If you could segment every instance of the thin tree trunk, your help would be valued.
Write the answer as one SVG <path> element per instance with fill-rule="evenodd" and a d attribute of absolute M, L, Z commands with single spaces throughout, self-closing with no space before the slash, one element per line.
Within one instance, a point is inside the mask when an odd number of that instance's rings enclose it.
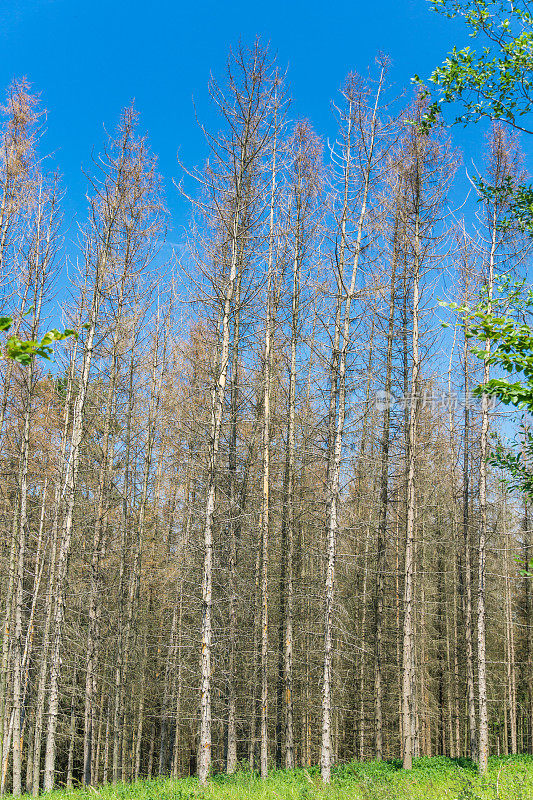
<path fill-rule="evenodd" d="M 368 567 L 368 560 L 370 532 L 368 526 L 365 529 L 364 557 L 363 572 L 363 581 L 361 605 L 362 605 L 361 626 L 361 653 L 359 667 L 359 692 L 360 698 L 359 721 L 359 743 L 358 754 L 361 761 L 364 759 L 365 725 L 365 695 L 364 691 L 365 677 L 365 666 L 366 662 L 365 655 L 365 639 L 366 623 L 367 601 Z"/>
<path fill-rule="evenodd" d="M 284 673 L 285 633 L 287 609 L 286 586 L 286 572 L 287 566 L 286 562 L 288 515 L 288 443 L 285 449 L 285 464 L 283 481 L 282 496 L 281 538 L 280 559 L 279 602 L 278 645 L 278 654 L 276 698 L 276 768 L 281 770 L 283 762 L 283 740 L 284 734 L 283 727 L 284 705 Z"/>
<path fill-rule="evenodd" d="M 200 718 L 198 772 L 201 785 L 206 785 L 211 767 L 211 655 L 212 633 L 212 578 L 213 556 L 213 520 L 215 508 L 215 501 L 217 466 L 229 357 L 231 309 L 238 275 L 238 262 L 239 234 L 241 223 L 241 195 L 245 154 L 241 151 L 239 169 L 237 175 L 237 196 L 230 237 L 230 263 L 220 322 L 220 339 L 218 344 L 217 373 L 212 395 L 210 430 L 210 447 L 206 494 L 205 518 L 203 534 L 204 544 L 204 558 L 202 588 L 202 618 L 200 672 Z"/>
<path fill-rule="evenodd" d="M 230 502 L 229 515 L 229 631 L 227 743 L 226 774 L 233 774 L 237 767 L 236 693 L 235 681 L 237 622 L 237 590 L 236 581 L 237 551 L 237 529 L 240 525 L 241 510 L 238 506 L 237 497 L 237 456 L 239 372 L 240 302 L 240 286 L 241 280 L 240 273 L 236 284 L 231 369 L 230 404 L 231 425 L 228 463 L 230 484 L 229 489 Z"/>
<path fill-rule="evenodd" d="M 472 760 L 477 760 L 478 748 L 474 685 L 473 631 L 472 616 L 472 575 L 469 522 L 470 498 L 469 470 L 470 466 L 470 428 L 469 395 L 470 387 L 468 365 L 468 350 L 467 339 L 465 335 L 464 346 L 464 392 L 465 396 L 464 415 L 463 458 L 463 529 L 465 572 L 464 600 L 467 692 L 467 708 L 469 743 L 469 755 Z"/>
<path fill-rule="evenodd" d="M 132 423 L 135 399 L 133 384 L 135 367 L 134 348 L 132 337 L 128 375 L 128 402 L 125 425 L 126 431 L 125 441 L 124 492 L 121 507 L 120 534 L 120 545 L 118 591 L 118 627 L 117 660 L 115 671 L 115 690 L 113 718 L 112 777 L 112 783 L 118 783 L 121 755 L 120 749 L 121 741 L 120 735 L 121 729 L 121 721 L 124 715 L 124 672 L 126 643 L 125 638 L 126 594 L 126 554 L 128 529 L 130 522 L 131 469 L 130 464 L 132 437 Z"/>
<path fill-rule="evenodd" d="M 84 728 L 83 785 L 87 786 L 92 784 L 92 770 L 94 739 L 96 691 L 96 681 L 98 662 L 99 633 L 100 573 L 100 563 L 103 537 L 105 528 L 105 520 L 107 497 L 107 487 L 110 477 L 109 457 L 111 440 L 111 421 L 114 410 L 114 400 L 117 375 L 117 357 L 115 340 L 113 362 L 107 396 L 101 461 L 99 479 L 97 516 L 95 522 L 91 563 L 91 577 L 89 601 L 89 625 L 87 641 Z"/>
<path fill-rule="evenodd" d="M 413 690 L 415 673 L 414 613 L 413 609 L 415 529 L 416 503 L 416 473 L 418 398 L 420 362 L 419 352 L 420 250 L 419 228 L 420 176 L 419 153 L 415 151 L 415 171 L 413 192 L 414 196 L 413 289 L 412 314 L 412 352 L 411 385 L 409 397 L 409 409 L 407 455 L 407 505 L 406 538 L 404 566 L 404 602 L 403 647 L 402 707 L 403 727 L 403 767 L 411 770 L 413 757 L 415 753 L 416 725 L 414 721 L 416 716 L 415 701 Z M 418 140 L 414 144 L 418 150 Z"/>
<path fill-rule="evenodd" d="M 99 784 L 100 778 L 100 768 L 103 734 L 103 723 L 105 703 L 104 687 L 103 686 L 100 695 L 99 719 L 98 724 L 97 742 L 93 768 L 94 780 L 95 784 Z"/>
<path fill-rule="evenodd" d="M 66 785 L 67 789 L 71 789 L 73 786 L 73 774 L 74 752 L 76 733 L 76 723 L 75 702 L 75 698 L 77 682 L 77 677 L 75 672 L 72 687 L 69 734 L 69 745 L 67 763 L 67 770 Z"/>
<path fill-rule="evenodd" d="M 350 337 L 351 303 L 354 298 L 363 231 L 366 220 L 371 171 L 374 165 L 374 153 L 378 106 L 384 73 L 382 69 L 370 126 L 369 139 L 366 143 L 367 158 L 363 168 L 361 202 L 357 226 L 351 279 L 345 302 L 342 329 L 340 325 L 341 317 L 340 309 L 344 284 L 345 232 L 351 163 L 351 129 L 354 97 L 349 102 L 347 144 L 345 159 L 344 209 L 341 224 L 341 259 L 338 278 L 338 295 L 331 369 L 330 374 L 330 437 L 328 452 L 327 484 L 325 605 L 324 624 L 324 662 L 322 692 L 322 727 L 320 763 L 322 781 L 327 784 L 331 782 L 332 750 L 332 699 L 333 611 L 335 580 L 335 568 L 338 522 L 338 511 L 342 452 L 346 407 L 346 363 Z M 342 340 L 339 353 L 337 370 L 337 352 Z"/>
<path fill-rule="evenodd" d="M 28 461 L 33 378 L 33 361 L 29 368 L 26 387 L 25 408 L 22 439 L 19 484 L 20 488 L 20 509 L 18 517 L 17 548 L 14 601 L 13 692 L 13 761 L 12 792 L 14 796 L 20 796 L 22 792 L 22 760 L 23 756 L 22 727 L 22 718 L 23 658 L 23 593 L 26 539 L 28 520 L 27 511 L 28 489 Z"/>
<path fill-rule="evenodd" d="M 375 758 L 380 761 L 383 757 L 383 684 L 382 661 L 383 637 L 384 575 L 385 570 L 388 503 L 390 428 L 392 370 L 392 353 L 395 307 L 398 216 L 396 212 L 390 287 L 389 314 L 387 337 L 386 370 L 384 388 L 384 402 L 381 448 L 380 488 L 377 546 L 376 583 L 374 598 L 375 673 L 374 678 L 375 753 Z"/>
<path fill-rule="evenodd" d="M 511 546 L 510 536 L 507 530 L 507 507 L 505 493 L 506 489 L 502 486 L 503 494 L 502 502 L 503 524 L 503 535 L 505 551 L 505 605 L 506 653 L 507 687 L 507 695 L 510 725 L 511 743 L 511 754 L 516 756 L 518 747 L 517 734 L 517 713 L 516 680 L 515 654 L 511 584 L 509 555 Z"/>
<path fill-rule="evenodd" d="M 526 674 L 525 687 L 526 691 L 526 714 L 529 754 L 533 754 L 533 585 L 533 581 L 527 576 L 524 580 L 525 600 L 525 628 Z M 524 514 L 523 518 L 524 542 L 523 551 L 525 564 L 529 565 L 533 556 L 533 547 L 531 533 L 529 525 L 529 508 L 528 499 L 524 497 Z"/>
<path fill-rule="evenodd" d="M 145 626 L 144 635 L 143 654 L 141 674 L 141 679 L 138 712 L 138 720 L 136 732 L 134 773 L 134 779 L 138 780 L 140 776 L 142 745 L 142 741 L 144 718 L 145 694 L 146 671 L 147 657 L 147 632 Z"/>
<path fill-rule="evenodd" d="M 109 746 L 110 720 L 111 716 L 110 711 L 111 711 L 109 702 L 107 703 L 106 718 L 105 741 L 104 751 L 103 766 L 103 783 L 105 786 L 108 782 L 109 756 Z"/>
<path fill-rule="evenodd" d="M 54 784 L 56 748 L 56 736 L 59 707 L 59 684 L 67 570 L 73 526 L 73 515 L 78 473 L 79 450 L 83 432 L 83 420 L 85 401 L 88 386 L 100 300 L 100 283 L 105 266 L 105 260 L 100 264 L 94 287 L 89 326 L 85 346 L 82 371 L 79 387 L 74 406 L 72 430 L 69 457 L 64 487 L 65 501 L 65 517 L 58 558 L 56 585 L 56 598 L 54 616 L 54 628 L 51 655 L 51 667 L 44 780 L 44 791 L 52 791 Z"/>
<path fill-rule="evenodd" d="M 273 305 L 274 277 L 273 273 L 274 245 L 274 212 L 276 192 L 277 122 L 277 115 L 274 122 L 276 132 L 273 146 L 270 200 L 269 237 L 267 272 L 265 336 L 263 362 L 263 420 L 262 443 L 262 499 L 261 522 L 261 714 L 260 737 L 260 774 L 263 779 L 267 777 L 268 771 L 268 600 L 268 577 L 270 506 L 270 418 L 271 372 L 273 324 Z"/>
<path fill-rule="evenodd" d="M 183 682 L 182 673 L 182 638 L 183 626 L 182 622 L 183 610 L 183 579 L 180 579 L 179 605 L 178 628 L 178 645 L 177 650 L 178 670 L 175 715 L 175 732 L 173 746 L 172 769 L 171 775 L 175 780 L 179 775 L 180 753 L 180 736 L 181 714 L 182 682 Z"/>
<path fill-rule="evenodd" d="M 261 608 L 260 589 L 261 559 L 261 547 L 258 547 L 256 556 L 255 573 L 255 596 L 253 626 L 253 661 L 251 691 L 251 706 L 250 715 L 251 723 L 250 728 L 249 751 L 249 764 L 250 770 L 255 770 L 256 754 L 257 724 L 257 709 L 258 699 L 256 693 L 256 687 L 258 686 L 259 666 L 259 643 L 258 628 L 260 624 L 260 612 Z"/>
<path fill-rule="evenodd" d="M 482 396 L 481 420 L 479 497 L 480 519 L 478 550 L 478 587 L 477 632 L 478 690 L 479 716 L 479 768 L 481 774 L 485 774 L 488 767 L 489 736 L 487 694 L 486 659 L 485 581 L 486 573 L 487 503 L 487 461 L 488 455 L 489 399 L 485 392 Z M 492 299 L 496 245 L 497 219 L 494 211 L 492 223 L 487 286 L 489 307 Z M 488 360 L 490 356 L 490 341 L 486 341 L 483 375 L 483 384 L 488 383 L 490 371 Z"/>

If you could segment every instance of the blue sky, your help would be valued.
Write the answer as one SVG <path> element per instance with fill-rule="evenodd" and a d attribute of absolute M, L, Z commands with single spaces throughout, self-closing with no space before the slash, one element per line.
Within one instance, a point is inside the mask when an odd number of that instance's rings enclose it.
<path fill-rule="evenodd" d="M 198 0 L 190 2 L 162 0 L 120 2 L 116 0 L 0 0 L 0 91 L 4 91 L 15 76 L 26 76 L 41 96 L 48 115 L 44 147 L 55 156 L 67 188 L 65 207 L 67 218 L 84 219 L 86 182 L 80 167 L 90 168 L 91 150 L 101 147 L 105 128 L 112 130 L 123 107 L 135 98 L 143 129 L 147 131 L 166 183 L 167 200 L 176 228 L 184 224 L 186 211 L 171 181 L 180 176 L 176 154 L 189 166 L 201 165 L 206 151 L 194 116 L 193 95 L 201 117 L 209 123 L 207 86 L 210 71 L 221 74 L 229 47 L 240 39 L 251 43 L 259 35 L 278 55 L 280 65 L 288 67 L 288 79 L 294 99 L 293 114 L 310 118 L 321 136 L 332 132 L 330 102 L 348 70 L 365 71 L 379 50 L 388 53 L 393 60 L 392 78 L 399 88 L 407 86 L 413 73 L 427 75 L 454 43 L 467 43 L 462 27 L 431 12 L 427 0 L 387 0 L 374 4 L 357 0 L 295 0 L 255 3 L 244 0 Z"/>
<path fill-rule="evenodd" d="M 454 45 L 463 46 L 470 42 L 462 25 L 431 12 L 428 0 L 385 0 L 372 4 L 371 0 L 272 0 L 258 4 L 245 0 L 129 0 L 0 0 L 0 92 L 4 92 L 14 77 L 26 76 L 40 96 L 48 113 L 43 151 L 53 153 L 67 191 L 63 207 L 71 238 L 76 238 L 76 222 L 84 222 L 86 211 L 86 181 L 81 168 L 91 169 L 91 152 L 99 150 L 105 137 L 104 127 L 112 131 L 123 107 L 134 99 L 165 181 L 166 201 L 172 216 L 171 242 L 180 241 L 180 229 L 187 224 L 188 211 L 172 181 L 181 178 L 176 156 L 179 149 L 181 161 L 191 168 L 202 164 L 207 152 L 195 118 L 193 96 L 200 116 L 209 125 L 211 121 L 207 90 L 210 70 L 219 75 L 223 72 L 229 47 L 240 40 L 249 44 L 258 36 L 277 53 L 280 67 L 287 67 L 294 116 L 309 117 L 320 137 L 335 135 L 330 104 L 348 71 L 365 72 L 379 50 L 392 57 L 391 78 L 398 90 L 408 89 L 414 72 L 426 77 Z M 481 129 L 453 129 L 454 142 L 465 151 L 465 163 L 480 162 Z M 453 203 L 461 205 L 465 190 L 464 167 L 460 167 Z M 64 282 L 55 300 L 61 299 Z"/>

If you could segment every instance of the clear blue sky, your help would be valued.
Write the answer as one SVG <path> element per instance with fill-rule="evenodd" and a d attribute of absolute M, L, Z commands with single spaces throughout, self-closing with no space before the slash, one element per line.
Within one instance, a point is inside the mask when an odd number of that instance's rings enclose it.
<path fill-rule="evenodd" d="M 66 214 L 82 220 L 85 212 L 85 180 L 81 172 L 82 165 L 89 167 L 92 147 L 100 148 L 104 135 L 103 125 L 112 130 L 122 107 L 135 98 L 143 129 L 147 131 L 166 183 L 167 199 L 175 227 L 185 223 L 183 204 L 179 202 L 171 179 L 180 176 L 175 153 L 189 166 L 201 165 L 206 153 L 195 119 L 192 102 L 193 95 L 201 116 L 209 122 L 206 86 L 210 71 L 221 74 L 229 47 L 238 41 L 251 42 L 259 35 L 278 55 L 280 65 L 288 67 L 288 77 L 294 99 L 293 113 L 309 118 L 323 137 L 332 131 L 330 101 L 349 70 L 364 72 L 380 50 L 389 54 L 393 62 L 392 77 L 399 87 L 408 86 L 412 73 L 427 75 L 454 43 L 466 42 L 462 27 L 431 12 L 427 0 L 387 0 L 373 4 L 368 0 L 272 0 L 258 4 L 247 0 L 129 0 L 0 0 L 0 88 L 3 93 L 14 77 L 26 76 L 41 96 L 48 113 L 45 147 L 54 153 L 68 191 L 65 202 Z"/>
<path fill-rule="evenodd" d="M 190 167 L 201 165 L 206 155 L 205 144 L 196 124 L 192 96 L 203 120 L 210 124 L 207 84 L 210 71 L 222 74 L 229 47 L 240 39 L 249 44 L 258 36 L 278 54 L 279 65 L 287 68 L 295 116 L 309 117 L 321 137 L 334 134 L 330 103 L 349 70 L 365 72 L 379 50 L 392 57 L 392 78 L 399 90 L 409 87 L 414 72 L 426 77 L 452 47 L 470 43 L 462 25 L 431 12 L 427 0 L 307 0 L 268 0 L 259 4 L 246 0 L 70 0 L 0 0 L 0 92 L 4 92 L 14 77 L 27 76 L 48 111 L 46 138 L 42 147 L 53 153 L 67 190 L 64 207 L 72 238 L 76 236 L 75 221 L 84 222 L 86 210 L 86 181 L 80 168 L 90 168 L 91 150 L 100 148 L 104 138 L 104 126 L 112 131 L 122 108 L 134 98 L 165 181 L 166 201 L 172 215 L 171 241 L 180 240 L 180 228 L 187 223 L 187 210 L 171 180 L 181 177 L 176 157 L 179 148 L 181 160 Z M 454 141 L 465 150 L 465 163 L 480 159 L 481 130 L 454 128 Z M 462 203 L 467 182 L 459 177 L 459 190 L 454 193 L 458 206 Z"/>

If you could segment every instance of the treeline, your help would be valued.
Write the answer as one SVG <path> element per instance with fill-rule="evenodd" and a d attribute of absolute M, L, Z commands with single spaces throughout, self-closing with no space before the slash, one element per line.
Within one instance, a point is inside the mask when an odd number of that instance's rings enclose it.
<path fill-rule="evenodd" d="M 442 332 L 436 297 L 447 294 L 460 303 L 475 300 L 482 286 L 490 295 L 499 276 L 528 269 L 529 244 L 507 224 L 502 192 L 467 207 L 476 222 L 465 225 L 449 207 L 459 156 L 442 128 L 425 135 L 415 123 L 425 111 L 421 96 L 401 110 L 388 87 L 385 60 L 378 61 L 372 78 L 349 75 L 335 101 L 336 139 L 323 143 L 308 121 L 292 119 L 283 77 L 269 54 L 258 45 L 231 52 L 223 80 L 208 86 L 218 126 L 203 131 L 210 156 L 200 171 L 185 171 L 182 192 L 191 196 L 190 222 L 180 261 L 168 260 L 162 244 L 168 223 L 157 166 L 133 108 L 126 109 L 90 173 L 88 219 L 80 229 L 77 261 L 64 270 L 60 183 L 40 154 L 38 101 L 24 80 L 12 84 L 4 111 L 0 169 L 0 253 L 3 308 L 15 318 L 15 333 L 33 338 L 46 329 L 55 280 L 68 273 L 71 300 L 63 308 L 65 324 L 81 332 L 57 350 L 57 367 L 3 361 L 0 402 L 2 663 L 0 681 L 1 791 L 34 793 L 64 784 L 128 781 L 141 776 L 199 774 L 202 783 L 214 771 L 320 764 L 326 783 L 333 763 L 352 758 L 402 758 L 407 769 L 417 755 L 472 756 L 484 770 L 488 752 L 533 752 L 533 583 L 520 572 L 533 555 L 527 504 L 508 491 L 503 474 L 487 463 L 496 419 L 486 399 L 472 400 L 469 393 L 489 374 L 488 360 L 472 355 L 468 332 L 459 326 Z M 496 187 L 522 174 L 522 159 L 515 135 L 495 124 L 486 141 L 482 175 Z"/>

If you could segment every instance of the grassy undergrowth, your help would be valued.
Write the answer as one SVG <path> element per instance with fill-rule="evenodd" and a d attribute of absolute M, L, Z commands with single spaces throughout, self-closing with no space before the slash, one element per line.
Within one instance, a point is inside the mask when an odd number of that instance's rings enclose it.
<path fill-rule="evenodd" d="M 143 780 L 135 783 L 86 789 L 58 790 L 48 795 L 49 800 L 80 800 L 98 797 L 104 800 L 119 798 L 126 800 L 533 800 L 533 757 L 529 756 L 490 758 L 488 774 L 482 778 L 477 774 L 477 768 L 466 759 L 453 760 L 443 757 L 417 759 L 410 773 L 402 771 L 400 762 L 355 762 L 339 766 L 334 770 L 331 785 L 325 788 L 321 783 L 318 768 L 272 771 L 266 781 L 261 781 L 256 774 L 242 772 L 231 777 L 213 776 L 208 787 L 202 789 L 195 778 Z"/>

